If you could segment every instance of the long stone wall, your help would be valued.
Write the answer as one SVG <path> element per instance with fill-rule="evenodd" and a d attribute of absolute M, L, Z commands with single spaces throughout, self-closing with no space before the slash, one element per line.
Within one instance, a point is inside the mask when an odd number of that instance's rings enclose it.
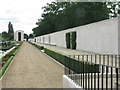
<path fill-rule="evenodd" d="M 77 49 L 80 50 L 91 52 L 102 54 L 118 54 L 118 29 L 119 31 L 118 26 L 118 18 L 113 18 L 115 19 L 110 19 L 94 23 L 92 23 L 90 24 L 77 27 L 68 29 L 63 31 L 53 33 L 37 37 L 33 38 L 36 39 L 36 42 L 38 42 L 42 43 L 55 45 L 63 47 L 66 47 L 66 43 L 65 38 L 66 33 L 69 32 L 76 31 L 77 35 L 76 41 L 77 43 Z M 35 41 L 35 40 L 31 40 L 31 41 Z"/>

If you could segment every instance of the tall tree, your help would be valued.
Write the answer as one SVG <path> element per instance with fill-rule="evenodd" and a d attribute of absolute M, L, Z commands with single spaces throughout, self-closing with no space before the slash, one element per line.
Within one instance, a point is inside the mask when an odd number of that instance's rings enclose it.
<path fill-rule="evenodd" d="M 28 40 L 28 36 L 25 32 L 24 34 L 24 38 L 26 39 L 27 42 Z"/>
<path fill-rule="evenodd" d="M 33 32 L 35 36 L 38 36 L 54 32 L 59 31 L 66 29 L 71 28 L 78 26 L 79 26 L 103 20 L 110 18 L 111 9 L 113 10 L 111 11 L 115 11 L 115 9 L 111 6 L 117 5 L 116 3 L 111 3 L 109 4 L 110 3 L 104 2 L 53 2 L 49 4 L 47 4 L 47 5 L 43 7 L 44 13 L 43 11 L 42 18 L 37 20 L 39 21 L 36 23 L 38 26 L 32 29 Z M 108 5 L 109 5 L 112 7 L 110 8 L 108 8 Z M 114 17 L 116 17 L 116 15 L 114 12 Z"/>
<path fill-rule="evenodd" d="M 120 15 L 120 2 L 113 2 L 115 3 L 111 2 L 109 2 L 107 3 L 108 7 L 109 9 L 110 7 L 110 17 L 116 17 Z"/>
<path fill-rule="evenodd" d="M 8 27 L 8 33 L 9 37 L 8 35 L 9 39 L 9 40 L 13 40 L 14 39 L 14 35 L 13 24 L 12 26 L 11 22 L 9 22 Z"/>

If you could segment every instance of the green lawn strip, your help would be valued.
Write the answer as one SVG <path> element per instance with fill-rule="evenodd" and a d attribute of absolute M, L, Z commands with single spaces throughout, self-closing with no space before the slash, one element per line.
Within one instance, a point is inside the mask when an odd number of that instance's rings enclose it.
<path fill-rule="evenodd" d="M 2 76 L 11 62 L 12 61 L 14 56 L 11 56 L 10 58 L 4 65 L 0 70 L 0 77 L 2 77 Z"/>
<path fill-rule="evenodd" d="M 17 53 L 22 43 L 21 44 L 16 46 L 14 49 L 9 52 L 4 56 L 0 59 L 0 62 L 3 62 L 1 61 L 6 60 L 7 61 L 2 67 L 0 70 L 0 79 L 4 73 L 9 65 L 13 59 L 14 57 Z M 6 57 L 8 58 L 10 59 L 6 59 Z"/>

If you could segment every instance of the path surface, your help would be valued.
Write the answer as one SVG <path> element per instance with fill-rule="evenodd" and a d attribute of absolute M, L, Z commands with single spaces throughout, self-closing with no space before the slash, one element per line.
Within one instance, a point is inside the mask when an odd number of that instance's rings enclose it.
<path fill-rule="evenodd" d="M 3 88 L 62 88 L 62 76 L 64 73 L 64 68 L 45 55 L 45 54 L 39 51 L 39 50 L 28 43 L 23 42 L 22 46 L 17 54 L 14 59 L 14 60 L 9 69 L 5 75 L 2 81 L 2 84 Z"/>

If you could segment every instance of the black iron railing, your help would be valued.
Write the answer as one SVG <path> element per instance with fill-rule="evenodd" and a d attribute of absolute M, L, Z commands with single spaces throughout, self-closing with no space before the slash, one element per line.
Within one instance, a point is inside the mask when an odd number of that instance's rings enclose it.
<path fill-rule="evenodd" d="M 72 61 L 66 61 L 66 63 L 68 66 L 69 67 L 65 67 L 65 74 L 72 80 L 77 84 L 80 86 L 81 86 L 86 90 L 92 89 L 97 90 L 103 89 L 108 90 L 108 89 L 113 90 L 113 89 L 116 90 L 120 90 L 120 55 L 69 55 L 69 58 L 74 58 L 74 59 L 78 60 L 77 64 L 73 62 L 73 69 L 71 69 L 69 68 L 71 64 L 70 62 Z M 82 71 L 78 73 L 76 72 L 74 72 L 76 68 L 77 66 L 77 69 L 82 70 Z M 73 59 L 69 59 L 71 60 Z M 86 71 L 87 69 L 87 73 Z M 88 65 L 90 66 L 87 66 Z M 92 67 L 93 66 L 95 67 Z"/>

